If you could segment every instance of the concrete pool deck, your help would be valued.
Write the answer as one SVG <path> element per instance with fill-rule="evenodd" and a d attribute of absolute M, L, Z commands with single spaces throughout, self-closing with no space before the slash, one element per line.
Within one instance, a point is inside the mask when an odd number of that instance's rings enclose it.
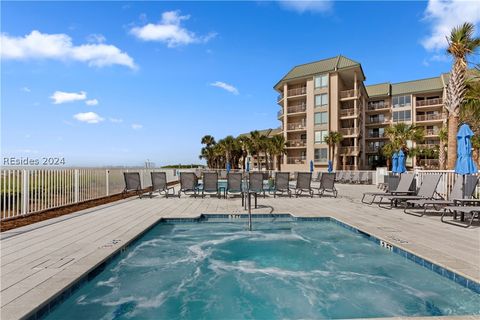
<path fill-rule="evenodd" d="M 1 263 L 1 320 L 16 319 L 31 315 L 32 311 L 39 309 L 69 285 L 93 269 L 163 217 L 196 217 L 201 213 L 244 213 L 240 199 L 192 198 L 182 195 L 180 199 L 159 197 L 139 199 L 131 198 L 0 233 Z M 326 197 L 302 198 L 270 197 L 258 199 L 259 207 L 254 213 L 269 213 L 272 206 L 275 213 L 290 213 L 295 216 L 332 217 L 455 272 L 480 283 L 480 228 L 478 224 L 467 229 L 442 223 L 439 216 L 416 217 L 404 214 L 402 209 L 386 210 L 360 203 L 362 192 L 378 190 L 374 186 L 338 185 L 339 195 L 337 199 Z M 468 316 L 455 318 L 473 319 L 478 317 Z"/>

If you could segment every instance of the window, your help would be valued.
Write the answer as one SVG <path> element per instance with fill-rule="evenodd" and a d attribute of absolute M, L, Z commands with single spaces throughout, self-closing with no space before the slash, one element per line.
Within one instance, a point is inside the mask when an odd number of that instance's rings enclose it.
<path fill-rule="evenodd" d="M 405 110 L 407 111 L 401 111 L 393 112 L 393 121 L 395 122 L 399 122 L 410 121 L 411 119 L 411 111 L 409 110 Z"/>
<path fill-rule="evenodd" d="M 315 143 L 325 143 L 325 138 L 328 134 L 328 131 L 326 130 L 322 130 L 318 131 L 315 131 Z"/>
<path fill-rule="evenodd" d="M 315 88 L 324 88 L 328 86 L 328 74 L 324 74 L 326 75 L 320 75 L 315 77 Z"/>
<path fill-rule="evenodd" d="M 326 148 L 316 148 L 314 151 L 314 160 L 317 162 L 327 162 L 328 158 L 328 149 Z"/>
<path fill-rule="evenodd" d="M 403 96 L 394 96 L 392 99 L 393 104 L 393 108 L 408 107 L 412 106 L 411 105 L 411 97 L 410 95 L 407 95 Z"/>
<path fill-rule="evenodd" d="M 324 107 L 328 105 L 328 94 L 322 94 L 318 95 L 315 95 L 315 107 Z"/>
<path fill-rule="evenodd" d="M 326 112 L 316 112 L 314 116 L 315 123 L 316 125 L 321 124 L 327 124 L 328 122 L 328 113 Z"/>

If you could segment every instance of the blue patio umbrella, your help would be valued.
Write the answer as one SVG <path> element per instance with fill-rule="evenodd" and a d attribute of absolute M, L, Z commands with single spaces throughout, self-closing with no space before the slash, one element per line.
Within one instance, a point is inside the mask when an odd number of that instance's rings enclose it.
<path fill-rule="evenodd" d="M 231 167 L 230 163 L 227 163 L 226 168 L 227 173 L 229 173 L 231 169 Z"/>
<path fill-rule="evenodd" d="M 333 170 L 333 165 L 331 160 L 329 160 L 328 163 L 328 169 L 327 169 L 330 174 Z"/>
<path fill-rule="evenodd" d="M 398 154 L 396 151 L 392 156 L 392 173 L 397 173 L 398 163 Z"/>
<path fill-rule="evenodd" d="M 310 172 L 313 172 L 314 170 L 314 164 L 312 159 L 310 162 Z"/>
<path fill-rule="evenodd" d="M 250 170 L 250 164 L 249 160 L 246 164 L 246 171 L 249 172 Z"/>
<path fill-rule="evenodd" d="M 404 153 L 403 150 L 400 150 L 398 153 L 398 157 L 397 168 L 396 172 L 399 173 L 403 173 L 407 171 L 405 163 L 406 158 Z"/>
<path fill-rule="evenodd" d="M 467 124 L 463 124 L 459 129 L 457 135 L 457 157 L 455 169 L 455 173 L 463 175 L 464 182 L 463 185 L 465 184 L 465 175 L 476 173 L 477 169 L 472 157 L 472 150 L 471 139 L 474 134 L 473 132 Z M 464 185 L 462 188 L 462 196 L 464 196 Z"/>

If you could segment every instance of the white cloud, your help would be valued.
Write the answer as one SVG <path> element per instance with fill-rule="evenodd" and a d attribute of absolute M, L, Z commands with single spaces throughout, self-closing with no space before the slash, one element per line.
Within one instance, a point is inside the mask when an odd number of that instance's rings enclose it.
<path fill-rule="evenodd" d="M 85 104 L 89 106 L 95 106 L 99 104 L 97 103 L 99 103 L 97 99 L 89 99 L 91 100 L 87 100 L 86 99 Z"/>
<path fill-rule="evenodd" d="M 123 119 L 115 118 L 109 118 L 109 121 L 113 123 L 122 123 L 123 121 Z"/>
<path fill-rule="evenodd" d="M 31 92 L 31 89 L 27 87 L 22 87 L 22 91 L 29 93 Z"/>
<path fill-rule="evenodd" d="M 181 45 L 186 45 L 194 43 L 205 43 L 215 37 L 217 33 L 210 33 L 205 36 L 199 36 L 182 26 L 182 21 L 188 20 L 191 16 L 187 15 L 180 15 L 180 11 L 169 11 L 162 13 L 161 21 L 158 24 L 150 23 L 140 27 L 133 27 L 130 31 L 131 34 L 144 41 L 156 41 L 166 43 L 169 48 L 175 47 Z"/>
<path fill-rule="evenodd" d="M 310 12 L 327 12 L 331 10 L 333 5 L 332 1 L 328 0 L 311 0 L 303 1 L 288 0 L 284 1 L 279 1 L 280 6 L 288 10 L 294 11 L 299 13 Z"/>
<path fill-rule="evenodd" d="M 446 39 L 453 27 L 463 24 L 465 22 L 470 22 L 477 25 L 480 21 L 480 1 L 448 0 L 429 0 L 427 7 L 424 14 L 424 20 L 428 21 L 431 25 L 431 34 L 421 42 L 424 48 L 430 51 L 445 49 L 448 44 Z"/>
<path fill-rule="evenodd" d="M 101 67 L 116 65 L 121 65 L 126 66 L 132 69 L 136 68 L 134 61 L 127 53 L 123 52 L 118 48 L 114 46 L 101 43 L 89 44 L 85 44 L 77 46 L 73 45 L 71 37 L 65 34 L 45 34 L 35 30 L 28 34 L 22 37 L 12 37 L 4 33 L 0 34 L 0 56 L 4 59 L 20 60 L 37 59 L 52 59 L 65 61 L 70 60 L 78 61 L 86 63 L 90 66 Z"/>
<path fill-rule="evenodd" d="M 81 101 L 86 99 L 87 97 L 86 92 L 82 91 L 78 93 L 65 92 L 59 91 L 55 91 L 50 97 L 53 101 L 54 104 L 60 104 L 77 101 Z"/>
<path fill-rule="evenodd" d="M 135 123 L 131 125 L 132 129 L 137 130 L 139 130 L 143 128 L 143 125 Z"/>
<path fill-rule="evenodd" d="M 91 124 L 95 124 L 104 121 L 104 119 L 97 114 L 93 112 L 87 112 L 85 113 L 79 113 L 74 115 L 73 117 L 77 120 L 81 122 L 85 122 Z"/>
<path fill-rule="evenodd" d="M 215 82 L 210 84 L 212 86 L 221 88 L 227 91 L 236 95 L 240 94 L 239 93 L 238 89 L 232 85 L 228 84 L 224 82 L 218 81 Z"/>
<path fill-rule="evenodd" d="M 104 43 L 106 40 L 105 36 L 101 34 L 91 34 L 87 36 L 86 40 L 91 43 Z"/>

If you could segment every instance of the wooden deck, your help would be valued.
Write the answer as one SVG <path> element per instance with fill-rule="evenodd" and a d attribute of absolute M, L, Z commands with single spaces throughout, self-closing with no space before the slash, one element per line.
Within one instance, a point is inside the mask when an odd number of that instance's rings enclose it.
<path fill-rule="evenodd" d="M 18 319 L 43 305 L 67 286 L 103 261 L 163 217 L 195 217 L 202 213 L 244 213 L 240 199 L 195 198 L 183 197 L 179 198 L 128 199 L 1 233 L 1 320 Z M 360 202 L 362 192 L 378 190 L 372 186 L 339 185 L 339 198 L 275 198 L 271 197 L 259 198 L 260 208 L 255 210 L 256 213 L 269 212 L 273 208 L 275 213 L 289 213 L 299 216 L 330 216 L 378 237 L 476 281 L 480 283 L 480 228 L 476 225 L 467 229 L 441 223 L 439 216 L 416 217 L 404 214 L 402 210 L 391 210 L 379 209 L 376 205 L 368 206 Z"/>

